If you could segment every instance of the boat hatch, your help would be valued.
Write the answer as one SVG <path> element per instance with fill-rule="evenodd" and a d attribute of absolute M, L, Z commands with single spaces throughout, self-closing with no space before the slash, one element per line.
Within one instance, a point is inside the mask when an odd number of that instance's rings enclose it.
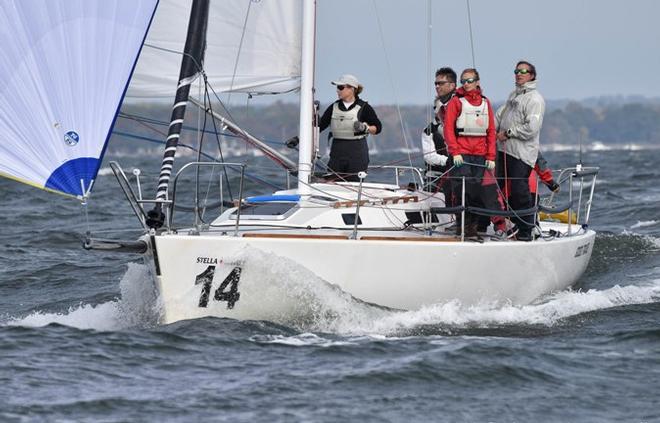
<path fill-rule="evenodd" d="M 270 219 L 268 220 L 277 219 L 285 219 L 293 213 L 297 207 L 298 203 L 296 202 L 262 202 L 258 203 L 246 203 L 242 205 L 240 211 L 241 215 L 241 219 Z M 236 211 L 231 216 L 234 220 L 236 217 Z"/>

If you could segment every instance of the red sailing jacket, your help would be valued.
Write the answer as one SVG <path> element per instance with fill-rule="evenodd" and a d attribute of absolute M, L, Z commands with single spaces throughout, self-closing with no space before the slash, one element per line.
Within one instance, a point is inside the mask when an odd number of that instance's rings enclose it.
<path fill-rule="evenodd" d="M 456 89 L 456 94 L 450 101 L 447 106 L 444 121 L 444 136 L 448 151 L 451 156 L 460 155 L 464 154 L 469 155 L 484 156 L 486 160 L 494 161 L 496 156 L 496 130 L 493 110 L 489 101 L 486 97 L 482 96 L 480 88 L 467 92 L 462 88 Z M 465 97 L 470 104 L 477 106 L 481 104 L 483 99 L 488 103 L 488 115 L 489 123 L 486 136 L 461 136 L 456 134 L 456 121 L 462 110 L 460 97 Z"/>

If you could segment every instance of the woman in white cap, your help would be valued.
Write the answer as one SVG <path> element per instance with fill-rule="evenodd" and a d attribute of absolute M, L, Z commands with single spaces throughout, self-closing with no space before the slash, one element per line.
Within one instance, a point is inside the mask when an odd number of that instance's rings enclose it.
<path fill-rule="evenodd" d="M 320 132 L 330 127 L 332 140 L 332 145 L 330 153 L 330 160 L 327 166 L 333 177 L 337 177 L 341 180 L 350 181 L 358 181 L 357 172 L 366 171 L 369 163 L 369 155 L 367 141 L 367 135 L 380 133 L 382 125 L 373 108 L 366 102 L 358 97 L 363 88 L 355 76 L 347 74 L 341 76 L 338 80 L 330 82 L 337 88 L 338 100 L 326 109 L 319 122 Z"/>

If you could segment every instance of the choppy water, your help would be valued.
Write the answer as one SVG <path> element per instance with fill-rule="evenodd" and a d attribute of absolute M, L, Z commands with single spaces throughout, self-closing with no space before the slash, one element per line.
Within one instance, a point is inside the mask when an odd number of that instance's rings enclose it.
<path fill-rule="evenodd" d="M 466 307 L 453 301 L 414 312 L 394 313 L 360 304 L 310 277 L 294 277 L 285 283 L 302 291 L 298 308 L 275 323 L 208 318 L 157 326 L 158 307 L 144 267 L 135 256 L 84 252 L 80 247 L 79 236 L 87 227 L 78 203 L 1 179 L 0 223 L 0 421 L 330 421 L 580 421 L 660 421 L 660 230 L 659 150 L 588 152 L 584 163 L 601 165 L 591 224 L 599 233 L 590 266 L 575 290 L 558 293 L 530 306 Z M 137 235 L 135 220 L 109 172 L 103 171 L 91 201 L 89 225 L 96 232 L 114 226 L 127 238 Z M 125 168 L 139 165 L 152 180 L 159 164 L 140 158 L 122 158 Z M 574 164 L 576 152 L 566 151 L 545 154 L 553 166 Z M 266 260 L 264 269 L 277 265 Z"/>

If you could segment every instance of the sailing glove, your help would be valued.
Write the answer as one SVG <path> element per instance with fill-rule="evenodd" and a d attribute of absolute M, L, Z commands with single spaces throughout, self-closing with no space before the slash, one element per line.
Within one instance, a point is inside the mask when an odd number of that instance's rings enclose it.
<path fill-rule="evenodd" d="M 549 189 L 553 192 L 559 192 L 560 187 L 558 183 L 557 183 L 553 180 L 552 180 L 546 184 Z"/>
<path fill-rule="evenodd" d="M 285 142 L 285 143 L 288 148 L 292 148 L 292 149 L 297 147 L 299 143 L 299 137 L 297 136 L 293 136 Z"/>
<path fill-rule="evenodd" d="M 488 170 L 492 170 L 495 169 L 495 161 L 487 160 L 485 161 L 485 165 Z"/>
<path fill-rule="evenodd" d="M 461 167 L 463 164 L 464 163 L 462 155 L 454 155 L 453 158 L 453 162 L 455 167 Z"/>
<path fill-rule="evenodd" d="M 354 131 L 355 132 L 359 134 L 367 134 L 368 132 L 368 128 L 369 128 L 367 124 L 363 122 L 355 121 L 353 125 Z"/>

